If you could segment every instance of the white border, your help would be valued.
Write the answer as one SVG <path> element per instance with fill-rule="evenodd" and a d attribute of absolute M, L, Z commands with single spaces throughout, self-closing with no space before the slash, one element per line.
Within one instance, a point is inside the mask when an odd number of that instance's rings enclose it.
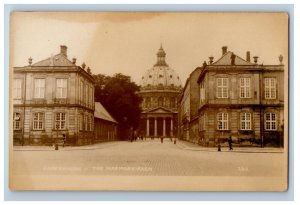
<path fill-rule="evenodd" d="M 4 19 L 2 19 L 4 15 L 4 4 L 25 4 L 23 3 L 32 4 L 65 4 L 69 3 L 76 4 L 120 4 L 157 4 L 161 3 L 161 0 L 151 0 L 143 1 L 143 3 L 138 0 L 125 1 L 119 0 L 104 0 L 99 2 L 98 0 L 89 0 L 88 2 L 85 0 L 69 0 L 62 2 L 62 0 L 47 0 L 43 1 L 33 0 L 27 1 L 25 2 L 21 0 L 5 0 L 1 1 L 2 5 L 0 9 L 1 13 L 1 19 L 0 24 L 3 29 L 4 27 Z M 299 62 L 299 35 L 300 37 L 299 28 L 299 7 L 299 3 L 294 0 L 271 0 L 272 4 L 294 4 L 294 48 L 295 50 L 294 55 L 295 59 L 294 64 L 294 76 L 290 76 L 290 78 L 295 78 L 294 91 L 299 89 L 299 71 L 300 67 Z M 4 150 L 4 123 L 8 116 L 4 116 L 4 101 L 8 99 L 4 99 L 4 80 L 0 84 L 0 99 L 1 97 L 0 106 L 0 130 L 2 131 L 1 138 L 0 142 L 2 150 Z M 299 201 L 299 196 L 295 193 L 299 193 L 299 164 L 296 160 L 293 162 L 295 167 L 294 171 L 295 201 L 297 204 Z M 297 136 L 300 136 L 299 129 L 296 125 L 296 130 L 294 127 L 290 127 L 290 135 L 294 132 L 294 144 L 295 150 L 294 156 L 299 156 L 299 140 Z M 243 1 L 237 0 L 226 1 L 226 4 L 266 4 L 271 2 L 267 0 L 247 0 Z M 199 1 L 193 0 L 173 0 L 171 4 L 190 4 L 199 3 Z M 300 120 L 299 115 L 295 114 L 300 110 L 297 106 L 294 107 L 290 105 L 290 112 L 294 114 L 295 117 L 294 122 L 299 122 Z M 208 0 L 206 1 L 200 1 L 200 3 L 213 4 L 224 4 L 224 1 L 220 0 Z M 4 177 L 0 177 L 0 188 L 2 201 L 4 198 L 4 185 Z M 289 94 L 294 96 L 294 102 L 291 102 L 295 105 L 299 104 L 299 94 L 295 92 L 293 94 L 292 92 Z M 3 167 L 4 164 L 4 153 L 0 151 L 0 162 Z M 4 51 L 1 49 L 0 61 L 4 66 Z M 3 66 L 0 70 L 0 77 L 4 76 L 4 71 Z M 0 171 L 1 176 L 4 176 L 3 168 L 1 168 Z M 5 33 L 1 32 L 1 39 L 4 39 L 4 34 Z M 163 2 L 166 4 L 170 4 L 170 2 Z M 67 204 L 65 202 L 57 204 Z M 32 202 L 27 202 L 28 204 L 32 204 Z M 290 121 L 290 126 L 293 124 Z M 288 202 L 284 202 L 285 204 Z"/>

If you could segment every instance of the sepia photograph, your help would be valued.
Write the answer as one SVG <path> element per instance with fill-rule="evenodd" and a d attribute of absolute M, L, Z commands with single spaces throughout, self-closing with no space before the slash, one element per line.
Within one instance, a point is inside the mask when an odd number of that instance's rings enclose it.
<path fill-rule="evenodd" d="M 9 50 L 10 54 L 9 71 L 9 184 L 10 190 L 123 191 L 271 191 L 282 192 L 288 190 L 288 125 L 289 17 L 287 13 L 265 12 L 11 12 L 10 17 Z"/>

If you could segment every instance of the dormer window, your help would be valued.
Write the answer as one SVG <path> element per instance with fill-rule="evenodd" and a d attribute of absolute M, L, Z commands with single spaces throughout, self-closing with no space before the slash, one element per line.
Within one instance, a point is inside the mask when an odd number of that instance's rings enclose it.
<path fill-rule="evenodd" d="M 152 78 L 152 75 L 149 75 L 149 78 Z"/>
<path fill-rule="evenodd" d="M 170 78 L 172 78 L 172 75 L 170 75 Z"/>

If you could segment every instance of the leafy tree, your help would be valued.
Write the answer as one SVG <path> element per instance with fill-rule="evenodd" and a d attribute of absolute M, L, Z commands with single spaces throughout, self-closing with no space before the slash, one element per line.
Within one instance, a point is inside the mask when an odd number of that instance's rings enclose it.
<path fill-rule="evenodd" d="M 101 102 L 102 104 L 108 111 L 119 123 L 121 134 L 121 139 L 126 139 L 130 133 L 128 131 L 131 127 L 135 129 L 138 127 L 140 116 L 141 110 L 139 106 L 141 99 L 138 95 L 139 87 L 136 83 L 132 82 L 130 77 L 119 73 L 111 77 L 99 74 L 94 76 L 96 81 L 95 90 L 95 100 Z"/>

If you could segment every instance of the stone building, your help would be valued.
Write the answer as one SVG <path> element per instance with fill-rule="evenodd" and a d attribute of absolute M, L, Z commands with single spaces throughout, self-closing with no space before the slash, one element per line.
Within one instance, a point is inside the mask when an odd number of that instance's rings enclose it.
<path fill-rule="evenodd" d="M 186 82 L 179 99 L 178 116 L 179 120 L 178 121 L 178 137 L 181 139 L 193 142 L 194 143 L 198 143 L 199 135 L 198 119 L 199 97 L 200 93 L 199 90 L 199 86 L 197 82 L 201 69 L 200 67 L 197 67 L 190 75 Z"/>
<path fill-rule="evenodd" d="M 85 63 L 81 67 L 76 65 L 76 58 L 69 60 L 67 56 L 67 47 L 63 45 L 60 48 L 60 53 L 33 64 L 30 57 L 27 66 L 21 67 L 14 67 L 14 71 L 12 86 L 13 116 L 13 135 L 14 145 L 34 145 L 38 144 L 49 145 L 60 142 L 62 138 L 66 138 L 66 144 L 75 145 L 89 144 L 93 142 L 94 134 L 94 79 L 89 73 L 85 71 Z"/>
<path fill-rule="evenodd" d="M 254 56 L 254 62 L 251 62 L 250 56 L 250 52 L 246 52 L 246 60 L 236 55 L 232 51 L 227 51 L 227 47 L 222 47 L 222 57 L 218 60 L 214 62 L 212 57 L 210 57 L 209 63 L 204 62 L 198 80 L 200 94 L 198 111 L 199 115 L 199 144 L 207 146 L 213 146 L 226 142 L 228 137 L 231 136 L 234 142 L 240 145 L 277 146 L 283 146 L 284 105 L 284 66 L 282 63 L 283 57 L 279 55 L 279 65 L 265 65 L 258 63 L 258 57 Z"/>
<path fill-rule="evenodd" d="M 157 54 L 157 61 L 155 65 L 151 68 L 146 71 L 141 80 L 140 85 L 141 86 L 139 94 L 143 98 L 141 105 L 142 111 L 140 124 L 139 129 L 139 133 L 147 137 L 157 137 L 161 136 L 168 137 L 174 137 L 177 133 L 177 106 L 178 96 L 182 89 L 181 82 L 179 77 L 173 69 L 169 67 L 165 60 L 166 54 L 164 50 L 161 46 Z"/>
<path fill-rule="evenodd" d="M 112 141 L 117 140 L 118 138 L 118 128 L 117 130 L 118 123 L 109 113 L 102 105 L 100 102 L 95 102 L 94 128 L 95 134 L 95 142 Z"/>

